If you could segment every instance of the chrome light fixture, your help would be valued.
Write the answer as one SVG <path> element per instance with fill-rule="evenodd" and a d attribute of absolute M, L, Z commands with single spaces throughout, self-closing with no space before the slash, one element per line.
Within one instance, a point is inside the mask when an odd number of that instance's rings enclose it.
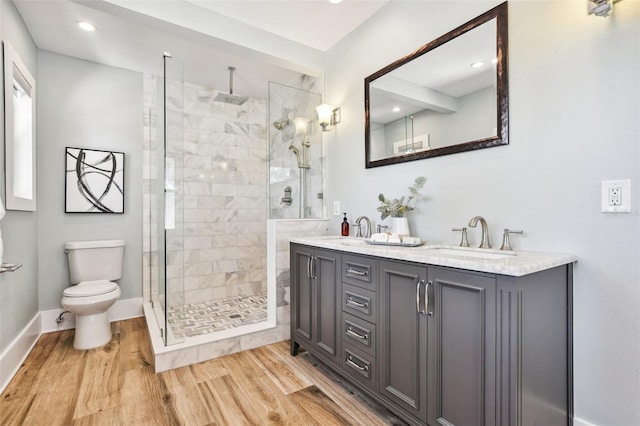
<path fill-rule="evenodd" d="M 321 127 L 323 132 L 331 131 L 336 124 L 340 123 L 341 119 L 341 112 L 339 107 L 335 108 L 327 104 L 323 104 L 316 107 L 319 123 Z"/>
<path fill-rule="evenodd" d="M 588 14 L 594 14 L 601 17 L 608 17 L 612 11 L 613 5 L 614 0 L 588 0 Z"/>

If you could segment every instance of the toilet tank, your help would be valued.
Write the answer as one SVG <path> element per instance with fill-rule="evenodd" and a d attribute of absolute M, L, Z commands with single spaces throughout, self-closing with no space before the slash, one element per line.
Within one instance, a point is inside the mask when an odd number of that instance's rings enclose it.
<path fill-rule="evenodd" d="M 102 240 L 98 241 L 87 241 L 65 242 L 64 247 L 67 254 L 69 267 L 71 284 L 75 285 L 83 281 L 104 280 L 114 281 L 120 279 L 122 275 L 123 258 L 125 242 L 124 240 Z"/>

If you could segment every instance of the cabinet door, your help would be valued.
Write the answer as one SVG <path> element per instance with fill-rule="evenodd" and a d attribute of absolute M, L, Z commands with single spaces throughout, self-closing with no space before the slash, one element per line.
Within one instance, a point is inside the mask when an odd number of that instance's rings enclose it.
<path fill-rule="evenodd" d="M 313 318 L 315 322 L 315 335 L 313 342 L 321 352 L 338 363 L 339 319 L 338 315 L 341 305 L 339 287 L 341 270 L 340 263 L 340 255 L 334 252 L 316 249 L 314 252 L 313 267 L 314 302 Z"/>
<path fill-rule="evenodd" d="M 428 311 L 434 315 L 429 318 L 429 350 L 428 354 L 429 366 L 429 425 L 466 426 L 495 424 L 495 354 L 496 328 L 495 277 L 476 273 L 469 273 L 434 267 L 430 267 L 428 271 L 430 301 Z"/>
<path fill-rule="evenodd" d="M 379 376 L 378 391 L 408 413 L 425 422 L 427 417 L 427 317 L 419 312 L 415 302 L 424 298 L 424 283 L 426 279 L 427 271 L 426 267 L 391 261 L 380 261 L 380 322 L 378 326 L 379 332 Z"/>
<path fill-rule="evenodd" d="M 311 343 L 313 337 L 312 328 L 313 300 L 312 302 L 312 280 L 310 274 L 310 263 L 313 256 L 313 250 L 307 247 L 303 246 L 292 245 L 291 254 L 291 289 L 292 293 L 291 308 L 291 330 L 292 332 L 291 339 L 301 339 Z"/>

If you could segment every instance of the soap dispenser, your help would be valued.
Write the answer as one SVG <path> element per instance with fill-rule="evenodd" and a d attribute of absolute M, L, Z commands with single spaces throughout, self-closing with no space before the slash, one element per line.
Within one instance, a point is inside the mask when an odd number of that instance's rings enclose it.
<path fill-rule="evenodd" d="M 344 216 L 341 227 L 341 235 L 344 236 L 349 236 L 349 224 L 346 216 L 346 212 L 345 211 Z"/>

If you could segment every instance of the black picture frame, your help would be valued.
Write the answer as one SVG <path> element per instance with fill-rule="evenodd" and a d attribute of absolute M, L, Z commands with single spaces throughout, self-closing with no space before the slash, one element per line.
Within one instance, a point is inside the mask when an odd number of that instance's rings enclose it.
<path fill-rule="evenodd" d="M 66 147 L 65 156 L 65 213 L 101 213 L 124 214 L 124 190 L 125 156 L 124 152 L 98 150 L 85 148 L 71 147 Z"/>

